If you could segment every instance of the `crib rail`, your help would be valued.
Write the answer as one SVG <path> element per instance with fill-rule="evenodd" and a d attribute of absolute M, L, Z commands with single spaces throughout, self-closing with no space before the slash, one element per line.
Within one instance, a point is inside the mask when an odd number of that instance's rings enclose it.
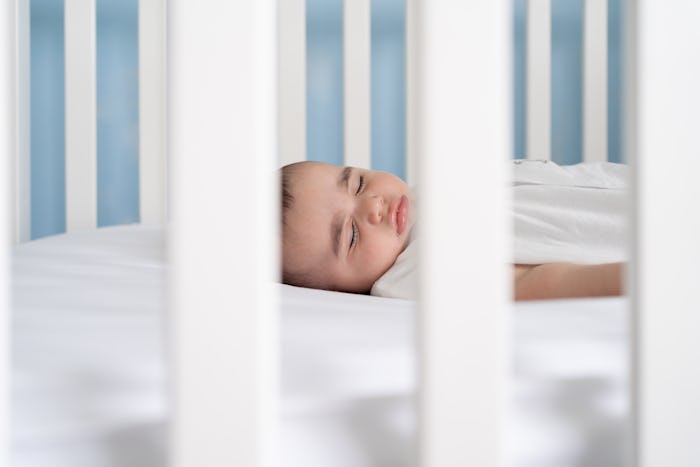
<path fill-rule="evenodd" d="M 95 100 L 95 40 L 85 35 L 95 34 L 95 3 L 88 0 L 67 0 L 65 26 L 68 61 L 76 60 L 76 67 L 68 63 L 66 70 L 66 212 L 67 229 L 95 228 L 97 221 L 97 199 Z M 139 209 L 141 222 L 164 222 L 167 210 L 164 117 L 165 62 L 160 58 L 164 56 L 164 1 L 143 1 L 139 11 L 139 33 L 142 38 L 139 48 Z M 367 167 L 371 166 L 370 145 L 371 136 L 370 83 L 371 42 L 369 1 L 345 2 L 344 28 L 344 88 L 345 164 Z M 285 163 L 306 159 L 306 118 L 305 3 L 300 0 L 279 3 L 285 20 L 280 22 L 280 65 L 280 160 Z M 528 4 L 527 97 L 527 156 L 533 158 L 551 158 L 551 0 L 530 0 Z M 584 1 L 584 132 L 583 148 L 586 161 L 607 160 L 607 44 L 607 0 Z M 20 146 L 18 200 L 21 205 L 14 220 L 17 242 L 30 239 L 31 223 L 29 113 L 29 63 L 28 59 L 29 1 L 19 1 L 17 5 L 27 11 L 20 17 L 20 32 L 26 36 L 20 43 L 27 51 L 20 66 L 25 77 L 20 88 L 25 104 L 21 105 Z M 408 183 L 415 184 L 416 163 L 413 147 L 411 80 L 413 73 L 407 76 L 406 169 Z M 407 34 L 408 50 L 415 35 Z M 411 54 L 407 53 L 407 68 L 411 67 Z"/>
<path fill-rule="evenodd" d="M 371 98 L 370 91 L 371 33 L 370 0 L 358 0 L 343 2 L 343 79 L 344 165 L 371 168 Z M 306 127 L 305 123 L 306 109 L 306 56 L 305 2 L 297 0 L 288 2 L 280 2 L 280 17 L 285 19 L 280 24 L 279 36 L 280 58 L 280 161 L 282 165 L 307 159 L 306 152 Z"/>
<path fill-rule="evenodd" d="M 67 231 L 94 229 L 98 224 L 97 201 L 97 114 L 96 89 L 96 0 L 66 0 L 64 8 L 65 74 L 65 191 L 66 203 L 65 222 Z M 139 8 L 139 168 L 139 215 L 141 223 L 164 223 L 167 214 L 165 140 L 165 0 L 141 0 Z M 18 139 L 17 180 L 13 193 L 16 198 L 16 206 L 12 221 L 14 242 L 28 241 L 31 237 L 31 186 L 30 91 L 30 1 L 17 0 L 17 27 L 20 51 L 17 69 L 20 77 L 17 91 L 20 98 L 18 113 L 19 132 Z"/>
<path fill-rule="evenodd" d="M 527 157 L 533 159 L 551 159 L 551 0 L 527 0 L 527 21 L 526 32 L 527 36 L 526 63 L 526 107 L 527 111 L 526 126 Z"/>
<path fill-rule="evenodd" d="M 4 187 L 0 192 L 0 218 L 6 222 L 4 228 L 0 229 L 0 343 L 0 397 L 0 465 L 9 465 L 10 459 L 9 451 L 10 377 L 10 297 L 10 244 L 16 240 L 18 232 L 17 224 L 6 220 L 14 218 L 17 210 L 17 179 L 16 172 L 20 151 L 19 123 L 21 119 L 20 109 L 22 102 L 22 95 L 17 92 L 18 79 L 24 68 L 20 60 L 20 51 L 18 38 L 23 37 L 22 30 L 23 24 L 19 6 L 14 2 L 3 2 L 0 6 L 0 41 L 3 45 L 0 51 L 0 150 L 4 156 L 0 158 L 0 179 Z"/>
<path fill-rule="evenodd" d="M 174 466 L 239 466 L 262 467 L 278 465 L 275 437 L 278 393 L 278 356 L 276 288 L 278 261 L 274 246 L 279 243 L 276 226 L 278 203 L 275 174 L 277 145 L 276 98 L 276 12 L 274 0 L 238 2 L 175 0 L 169 2 L 170 60 L 169 101 L 169 139 L 173 209 L 168 241 L 170 268 L 169 280 L 170 344 L 173 373 L 173 416 L 170 433 L 170 457 Z"/>
<path fill-rule="evenodd" d="M 305 0 L 290 0 L 279 2 L 279 39 L 278 43 L 279 53 L 279 147 L 280 165 L 285 165 L 306 159 L 306 31 L 306 11 Z"/>
<path fill-rule="evenodd" d="M 96 92 L 96 11 L 95 0 L 65 0 L 65 94 L 66 108 L 65 123 L 66 159 L 66 231 L 94 229 L 97 225 L 97 151 Z"/>
<path fill-rule="evenodd" d="M 527 157 L 533 159 L 569 159 L 562 151 L 561 143 L 565 142 L 570 147 L 580 141 L 583 161 L 608 161 L 608 0 L 595 0 L 582 2 L 582 29 L 581 45 L 583 52 L 581 67 L 581 117 L 574 119 L 582 124 L 571 128 L 571 135 L 552 137 L 553 91 L 557 83 L 553 83 L 552 26 L 554 19 L 551 0 L 528 0 L 526 11 L 526 44 L 525 95 L 527 115 L 525 123 L 527 148 L 523 148 Z M 371 33 L 368 28 L 369 16 L 365 2 L 345 2 L 344 27 L 343 82 L 344 164 L 372 167 L 372 157 L 369 152 L 371 136 L 370 125 L 371 117 L 369 91 Z M 290 14 L 294 9 L 291 3 L 285 2 L 286 19 L 281 28 L 281 46 L 285 52 L 280 62 L 282 103 L 280 116 L 283 140 L 292 144 L 281 144 L 281 162 L 286 163 L 306 159 L 305 145 L 295 140 L 306 134 L 304 118 L 306 104 L 299 96 L 299 90 L 304 90 L 305 64 L 303 53 L 305 35 L 303 18 Z M 407 73 L 406 111 L 406 153 L 401 162 L 404 166 L 409 184 L 415 184 L 416 160 L 412 153 L 411 106 L 411 73 Z M 410 69 L 411 54 L 407 51 L 411 48 L 412 34 L 406 34 L 406 68 Z M 552 154 L 553 140 L 559 141 L 556 154 Z M 410 30 L 410 15 L 406 16 L 406 28 Z M 612 159 L 617 160 L 618 155 L 613 147 Z"/>
<path fill-rule="evenodd" d="M 371 116 L 370 105 L 371 101 L 370 88 L 370 59 L 371 55 L 370 0 L 343 1 L 343 21 L 344 105 L 344 157 L 345 165 L 370 168 L 371 164 L 370 155 L 371 149 L 370 128 Z"/>
<path fill-rule="evenodd" d="M 29 240 L 31 228 L 30 220 L 31 216 L 30 174 L 31 163 L 30 158 L 31 153 L 30 124 L 30 92 L 28 84 L 30 77 L 30 48 L 31 44 L 30 27 L 30 2 L 17 2 L 15 12 L 16 24 L 13 24 L 17 39 L 16 70 L 16 78 L 13 82 L 16 93 L 16 123 L 14 127 L 16 131 L 16 153 L 12 159 L 14 176 L 11 184 L 13 198 L 12 209 L 12 229 L 11 238 L 14 244 Z"/>
<path fill-rule="evenodd" d="M 608 100 L 607 86 L 608 68 L 607 64 L 608 58 L 608 0 L 587 0 L 583 2 L 584 12 L 583 52 L 584 52 L 583 75 L 583 160 L 587 162 L 608 160 L 608 110 L 607 106 Z"/>
<path fill-rule="evenodd" d="M 527 0 L 526 91 L 526 104 L 527 112 L 526 125 L 527 159 L 552 159 L 552 120 L 552 91 L 552 7 L 551 0 Z M 607 93 L 608 55 L 608 0 L 588 0 L 583 3 L 583 147 L 583 161 L 588 162 L 608 160 L 608 97 Z"/>
<path fill-rule="evenodd" d="M 631 328 L 633 334 L 632 387 L 635 428 L 635 466 L 648 467 L 670 464 L 681 467 L 695 465 L 700 457 L 700 437 L 693 421 L 700 419 L 700 372 L 696 361 L 700 351 L 700 295 L 697 290 L 700 273 L 700 212 L 696 205 L 700 195 L 697 183 L 700 161 L 697 145 L 700 69 L 697 65 L 696 45 L 700 42 L 700 5 L 696 2 L 672 0 L 662 3 L 650 1 L 628 2 L 627 71 L 630 97 L 626 111 L 629 121 L 627 146 L 633 161 L 635 176 L 633 220 L 634 231 L 631 277 L 633 308 Z"/>
<path fill-rule="evenodd" d="M 138 8 L 139 61 L 139 203 L 140 219 L 141 223 L 158 224 L 163 223 L 167 217 L 167 187 L 166 134 L 166 97 L 167 91 L 166 68 L 166 21 L 167 15 L 166 0 L 140 0 Z"/>
<path fill-rule="evenodd" d="M 509 209 L 504 187 L 507 182 L 506 163 L 511 149 L 508 74 L 511 43 L 509 30 L 510 4 L 507 0 L 486 2 L 474 1 L 456 3 L 449 0 L 431 0 L 420 3 L 419 10 L 408 12 L 418 20 L 418 38 L 416 90 L 420 112 L 417 118 L 420 200 L 431 209 L 421 210 L 419 223 L 422 237 L 420 318 L 416 324 L 419 337 L 419 465 L 426 467 L 489 466 L 505 465 L 504 419 L 510 378 L 508 343 L 509 322 L 508 303 L 510 296 L 505 265 L 509 262 L 507 213 Z M 480 174 L 465 184 L 465 175 L 473 171 L 477 166 Z M 478 219 L 478 228 L 472 228 L 468 219 Z M 459 54 L 452 50 L 459 43 Z"/>

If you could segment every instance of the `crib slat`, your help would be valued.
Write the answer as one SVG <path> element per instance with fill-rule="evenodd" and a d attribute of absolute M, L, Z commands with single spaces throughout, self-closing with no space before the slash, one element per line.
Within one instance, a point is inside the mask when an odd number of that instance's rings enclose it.
<path fill-rule="evenodd" d="M 166 218 L 167 201 L 166 190 L 166 177 L 167 169 L 165 149 L 166 145 L 165 122 L 166 102 L 166 32 L 165 28 L 166 16 L 165 0 L 140 0 L 138 8 L 139 90 L 139 196 L 140 222 L 145 223 L 164 223 Z"/>
<path fill-rule="evenodd" d="M 350 166 L 371 168 L 371 114 L 370 109 L 371 101 L 370 88 L 371 38 L 371 17 L 370 0 L 343 0 L 343 44 L 344 114 L 344 158 L 345 164 Z"/>
<path fill-rule="evenodd" d="M 526 94 L 526 152 L 527 159 L 551 159 L 551 0 L 527 0 L 527 22 L 526 81 L 527 85 Z"/>
<path fill-rule="evenodd" d="M 277 321 L 276 284 L 278 263 L 275 245 L 279 244 L 276 226 L 278 207 L 277 184 L 274 176 L 277 165 L 276 1 L 222 2 L 218 0 L 173 0 L 168 3 L 170 64 L 169 87 L 169 153 L 171 157 L 172 221 L 169 233 L 169 302 L 172 313 L 170 345 L 173 368 L 173 421 L 170 432 L 170 457 L 175 467 L 208 466 L 275 467 L 277 453 L 274 434 L 277 418 Z"/>
<path fill-rule="evenodd" d="M 6 183 L 14 179 L 14 163 L 17 147 L 15 143 L 17 107 L 15 87 L 18 83 L 16 75 L 17 70 L 16 13 L 17 2 L 5 1 L 0 6 L 0 26 L 2 47 L 0 51 L 0 150 L 5 157 L 0 157 L 0 180 Z M 10 435 L 9 425 L 10 409 L 10 346 L 6 343 L 10 342 L 10 267 L 10 245 L 16 231 L 7 227 L 15 223 L 8 222 L 14 215 L 10 208 L 14 192 L 3 188 L 0 192 L 0 220 L 6 220 L 5 227 L 0 229 L 0 341 L 4 344 L 0 346 L 0 392 L 0 465 L 10 465 L 9 445 Z"/>
<path fill-rule="evenodd" d="M 697 141 L 698 129 L 697 111 L 700 107 L 700 69 L 697 65 L 697 45 L 700 41 L 700 3 L 681 0 L 628 2 L 627 16 L 637 20 L 637 30 L 632 30 L 626 42 L 637 48 L 637 63 L 628 63 L 626 83 L 636 89 L 636 99 L 629 100 L 625 118 L 638 120 L 626 145 L 636 173 L 636 206 L 633 232 L 638 232 L 634 241 L 635 266 L 632 270 L 632 289 L 636 314 L 633 319 L 632 329 L 635 340 L 632 380 L 636 382 L 634 402 L 637 424 L 635 438 L 638 457 L 633 465 L 648 467 L 671 464 L 677 467 L 694 467 L 700 458 L 700 440 L 697 423 L 700 418 L 700 372 L 697 365 L 700 352 L 700 295 L 697 290 L 700 276 L 700 211 L 697 207 L 700 166 Z"/>
<path fill-rule="evenodd" d="M 280 161 L 281 165 L 306 160 L 306 10 L 306 0 L 288 0 L 279 2 L 279 22 L 279 98 L 280 102 L 279 143 Z"/>
<path fill-rule="evenodd" d="M 418 115 L 420 114 L 419 105 L 418 73 L 419 33 L 418 29 L 419 21 L 417 17 L 419 0 L 406 0 L 406 30 L 405 34 L 406 52 L 406 181 L 412 187 L 417 185 L 419 163 L 418 158 Z"/>
<path fill-rule="evenodd" d="M 608 48 L 608 0 L 585 0 L 584 5 L 584 35 L 583 98 L 584 102 L 583 111 L 583 158 L 585 162 L 602 161 L 607 161 L 607 70 Z"/>
<path fill-rule="evenodd" d="M 96 161 L 96 17 L 95 0 L 65 0 L 65 95 L 66 193 L 66 228 L 68 232 L 78 230 L 95 228 L 97 224 L 97 184 Z"/>
<path fill-rule="evenodd" d="M 12 222 L 13 228 L 13 243 L 29 241 L 31 233 L 31 163 L 30 107 L 30 46 L 31 42 L 30 27 L 30 1 L 19 1 L 16 6 L 17 30 L 17 53 L 16 57 L 17 77 L 15 84 L 17 99 L 17 147 L 14 173 L 16 174 L 17 179 L 12 182 L 14 197 Z"/>
<path fill-rule="evenodd" d="M 421 206 L 429 206 L 420 212 L 421 260 L 421 307 L 418 331 L 420 338 L 420 386 L 419 413 L 420 465 L 424 467 L 503 466 L 504 417 L 508 390 L 509 287 L 507 277 L 509 227 L 507 220 L 508 201 L 503 187 L 507 182 L 506 163 L 511 153 L 510 106 L 511 9 L 509 0 L 480 1 L 431 0 L 420 3 L 420 11 L 413 14 L 420 21 L 419 82 L 419 128 Z"/>

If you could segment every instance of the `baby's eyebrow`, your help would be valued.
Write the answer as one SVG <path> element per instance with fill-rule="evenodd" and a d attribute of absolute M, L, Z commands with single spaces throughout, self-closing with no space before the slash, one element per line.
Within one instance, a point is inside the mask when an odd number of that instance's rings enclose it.
<path fill-rule="evenodd" d="M 332 223 L 331 228 L 331 234 L 335 256 L 337 257 L 339 252 L 343 224 L 342 222 L 342 218 L 340 215 L 336 215 Z"/>
<path fill-rule="evenodd" d="M 333 220 L 331 226 L 331 234 L 333 247 L 335 256 L 338 257 L 340 247 L 343 224 L 343 220 L 341 215 L 336 215 Z M 339 188 L 347 192 L 349 181 L 352 171 L 352 167 L 344 167 L 338 179 L 337 184 Z"/>
<path fill-rule="evenodd" d="M 338 186 L 345 189 L 346 192 L 348 188 L 349 179 L 351 175 L 352 171 L 352 167 L 345 167 L 341 173 L 339 178 L 338 181 Z"/>

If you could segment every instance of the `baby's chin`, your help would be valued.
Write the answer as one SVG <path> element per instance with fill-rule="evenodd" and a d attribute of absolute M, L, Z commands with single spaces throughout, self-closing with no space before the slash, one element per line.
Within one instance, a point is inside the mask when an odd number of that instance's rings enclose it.
<path fill-rule="evenodd" d="M 412 241 L 414 240 L 417 229 L 416 228 L 415 223 L 412 223 L 405 234 L 405 236 L 403 244 L 399 253 L 399 254 L 403 252 Z"/>
<path fill-rule="evenodd" d="M 394 262 L 395 262 L 399 255 L 403 253 L 406 249 L 410 243 L 411 239 L 411 231 L 407 234 L 405 239 L 401 247 L 398 252 L 397 256 L 394 260 Z"/>

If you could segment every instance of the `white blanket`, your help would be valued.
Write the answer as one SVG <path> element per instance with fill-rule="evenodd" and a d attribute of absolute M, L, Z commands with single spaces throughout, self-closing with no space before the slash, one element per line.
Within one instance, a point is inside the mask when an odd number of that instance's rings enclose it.
<path fill-rule="evenodd" d="M 587 163 L 570 166 L 560 166 L 550 161 L 525 160 L 513 162 L 512 200 L 512 210 L 514 234 L 513 264 L 539 264 L 555 262 L 567 262 L 585 264 L 596 264 L 625 261 L 627 257 L 626 232 L 627 166 L 613 163 Z M 417 241 L 413 241 L 397 259 L 395 263 L 373 286 L 371 293 L 378 296 L 416 299 L 418 289 L 418 250 Z"/>
<path fill-rule="evenodd" d="M 165 282 L 162 229 L 140 226 L 127 226 L 57 236 L 23 244 L 14 250 L 12 294 L 11 467 L 166 467 L 167 435 L 170 414 L 169 365 L 166 349 L 167 314 L 164 301 Z M 307 289 L 280 285 L 281 313 L 280 344 L 281 365 L 279 418 L 281 467 L 406 467 L 416 446 L 415 303 L 411 301 Z M 626 299 L 616 298 L 517 303 L 513 305 L 512 380 L 508 423 L 508 467 L 614 467 L 622 465 L 624 426 L 626 418 Z M 244 313 L 251 311 L 240 306 L 231 312 Z"/>

